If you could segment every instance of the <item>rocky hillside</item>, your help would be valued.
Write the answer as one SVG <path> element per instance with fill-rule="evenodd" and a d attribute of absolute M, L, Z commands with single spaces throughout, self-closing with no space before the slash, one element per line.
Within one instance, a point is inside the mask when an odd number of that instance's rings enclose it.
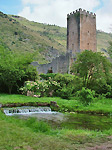
<path fill-rule="evenodd" d="M 28 52 L 32 53 L 34 52 L 36 53 L 36 57 L 35 59 L 39 61 L 41 63 L 45 63 L 49 61 L 56 56 L 66 52 L 66 28 L 64 28 L 54 25 L 44 24 L 31 21 L 29 21 L 26 19 L 22 17 L 13 15 L 7 15 L 0 12 L 0 41 L 1 39 L 3 43 L 6 44 L 9 49 L 17 53 L 17 52 L 22 53 Z M 106 53 L 107 47 L 109 46 L 108 41 L 111 41 L 112 39 L 112 34 L 104 33 L 106 32 L 97 31 L 97 50 Z"/>

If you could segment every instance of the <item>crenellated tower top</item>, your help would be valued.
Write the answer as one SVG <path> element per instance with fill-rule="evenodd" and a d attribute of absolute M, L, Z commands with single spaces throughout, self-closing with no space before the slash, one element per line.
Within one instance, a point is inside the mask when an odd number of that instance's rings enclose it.
<path fill-rule="evenodd" d="M 96 18 L 96 14 L 92 12 L 87 11 L 83 9 L 80 8 L 78 9 L 77 10 L 72 12 L 69 14 L 67 14 L 67 18 L 72 17 L 76 15 L 76 16 L 80 14 L 80 15 L 84 15 Z"/>
<path fill-rule="evenodd" d="M 97 42 L 96 44 L 96 14 L 85 10 L 80 8 L 78 10 L 74 11 L 71 13 L 67 15 L 67 51 L 72 51 L 74 53 L 78 53 L 76 52 L 82 51 L 86 49 L 87 50 L 97 51 L 96 46 Z"/>

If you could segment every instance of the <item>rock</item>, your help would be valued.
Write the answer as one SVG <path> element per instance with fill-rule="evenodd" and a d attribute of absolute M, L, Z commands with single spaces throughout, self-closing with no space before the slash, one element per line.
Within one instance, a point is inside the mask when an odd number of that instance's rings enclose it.
<path fill-rule="evenodd" d="M 2 104 L 0 102 L 0 108 L 2 108 Z"/>
<path fill-rule="evenodd" d="M 58 107 L 60 106 L 56 103 L 58 102 L 52 101 L 50 102 L 50 106 L 55 107 L 59 108 Z"/>
<path fill-rule="evenodd" d="M 50 104 L 46 102 L 44 103 L 38 103 L 38 106 L 50 106 Z"/>

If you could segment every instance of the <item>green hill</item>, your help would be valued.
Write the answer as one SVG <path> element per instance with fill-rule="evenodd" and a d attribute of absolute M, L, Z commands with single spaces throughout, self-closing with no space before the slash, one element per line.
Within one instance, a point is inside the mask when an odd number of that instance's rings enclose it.
<path fill-rule="evenodd" d="M 60 54 L 64 53 L 66 50 L 66 49 L 63 45 L 59 43 L 57 39 L 55 41 L 53 37 L 52 39 L 53 34 L 57 33 L 56 35 L 58 38 L 58 34 L 62 35 L 61 36 L 65 36 L 62 31 L 62 33 L 58 33 L 60 30 L 64 30 L 62 28 L 55 26 L 41 24 L 28 21 L 25 19 L 21 17 L 15 16 L 8 16 L 0 12 L 0 40 L 1 38 L 3 43 L 4 42 L 12 51 L 20 53 L 31 52 L 36 52 L 37 58 L 35 59 L 39 60 L 40 63 L 42 63 L 46 62 L 47 59 L 48 61 Z M 27 25 L 24 24 L 29 24 L 29 28 Z M 65 37 L 62 38 L 66 41 L 64 38 L 67 38 Z M 59 35 L 60 39 L 62 39 L 61 38 Z M 52 30 L 51 31 L 51 32 L 48 31 Z M 48 34 L 49 32 L 49 36 Z M 51 35 L 51 39 L 50 37 Z"/>
<path fill-rule="evenodd" d="M 0 12 L 0 38 L 7 46 L 10 49 L 15 52 L 22 53 L 29 52 L 33 53 L 34 52 L 36 53 L 35 58 L 37 60 L 41 63 L 45 63 L 52 60 L 52 58 L 56 57 L 56 56 L 66 52 L 66 28 L 57 26 L 55 25 L 44 24 L 31 21 L 29 21 L 26 19 L 22 17 L 13 15 L 7 15 Z M 97 31 L 97 51 L 103 51 L 105 54 L 108 46 L 109 46 L 108 41 L 111 41 L 112 39 L 112 34 L 104 33 L 106 32 Z"/>
<path fill-rule="evenodd" d="M 98 30 L 97 33 L 97 51 L 100 51 L 106 53 L 107 51 L 108 46 L 109 48 L 109 41 L 112 41 L 112 33 L 108 33 L 101 31 Z"/>

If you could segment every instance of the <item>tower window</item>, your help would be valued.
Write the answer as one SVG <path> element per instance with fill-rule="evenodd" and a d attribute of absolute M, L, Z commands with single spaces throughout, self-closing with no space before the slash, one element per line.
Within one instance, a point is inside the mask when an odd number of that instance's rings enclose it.
<path fill-rule="evenodd" d="M 89 45 L 89 43 L 86 44 Z"/>
<path fill-rule="evenodd" d="M 72 44 L 72 51 L 74 48 L 74 44 Z"/>
<path fill-rule="evenodd" d="M 74 32 L 72 32 L 73 37 L 74 36 Z"/>
<path fill-rule="evenodd" d="M 88 30 L 87 34 L 90 35 L 90 32 Z"/>

